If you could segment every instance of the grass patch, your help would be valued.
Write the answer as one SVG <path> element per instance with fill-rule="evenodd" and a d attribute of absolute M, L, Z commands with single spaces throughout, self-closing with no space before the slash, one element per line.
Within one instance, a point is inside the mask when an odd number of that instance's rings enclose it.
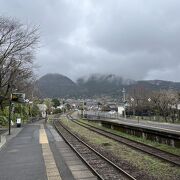
<path fill-rule="evenodd" d="M 165 144 L 161 144 L 157 142 L 149 141 L 151 140 L 144 139 L 140 137 L 133 136 L 119 131 L 111 129 L 104 127 L 99 124 L 95 122 L 90 122 L 86 120 L 80 120 L 80 122 L 86 122 L 86 123 L 95 127 L 97 127 L 103 130 L 106 130 L 107 131 L 115 134 L 129 139 L 132 140 L 146 144 L 159 149 L 173 154 L 178 155 L 180 156 L 180 148 L 177 148 L 169 146 Z"/>
<path fill-rule="evenodd" d="M 91 143 L 97 146 L 99 146 L 103 149 L 110 152 L 116 156 L 128 162 L 139 169 L 141 172 L 141 170 L 148 173 L 149 175 L 154 177 L 160 180 L 165 180 L 180 179 L 180 170 L 178 167 L 174 166 L 174 167 L 167 163 L 161 161 L 153 157 L 140 152 L 134 150 L 125 145 L 119 143 L 105 137 L 94 132 L 90 131 L 85 128 L 81 127 L 78 125 L 68 120 L 64 117 L 61 121 L 67 126 L 74 132 L 78 134 L 86 139 Z"/>

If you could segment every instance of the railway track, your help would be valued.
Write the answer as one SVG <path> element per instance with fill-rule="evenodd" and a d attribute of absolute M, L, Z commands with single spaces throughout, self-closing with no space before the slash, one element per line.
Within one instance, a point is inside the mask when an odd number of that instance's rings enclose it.
<path fill-rule="evenodd" d="M 89 167 L 99 179 L 104 180 L 118 180 L 120 179 L 125 180 L 129 179 L 130 180 L 135 180 L 135 178 L 133 177 L 124 170 L 122 169 L 112 162 L 98 152 L 87 144 L 77 136 L 75 135 L 63 125 L 60 121 L 56 120 L 54 120 L 54 125 L 55 127 L 58 132 L 70 146 L 79 156 Z"/>
<path fill-rule="evenodd" d="M 145 144 L 135 141 L 129 139 L 122 136 L 118 135 L 115 134 L 99 128 L 93 126 L 86 123 L 80 122 L 76 119 L 69 115 L 67 115 L 68 118 L 72 120 L 77 120 L 73 122 L 79 125 L 92 131 L 102 135 L 119 142 L 124 144 L 130 147 L 153 156 L 159 159 L 163 160 L 167 162 L 175 165 L 180 166 L 180 156 L 169 153 Z"/>

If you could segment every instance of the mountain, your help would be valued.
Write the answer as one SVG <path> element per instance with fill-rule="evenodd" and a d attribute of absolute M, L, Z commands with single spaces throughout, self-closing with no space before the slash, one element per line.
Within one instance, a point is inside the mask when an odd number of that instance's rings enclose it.
<path fill-rule="evenodd" d="M 94 74 L 88 77 L 82 77 L 78 79 L 76 83 L 67 77 L 59 74 L 47 74 L 39 79 L 37 83 L 40 91 L 41 97 L 51 97 L 49 98 L 58 97 L 89 97 L 107 95 L 114 97 L 119 97 L 122 93 L 122 89 L 125 88 L 127 92 L 131 92 L 135 89 L 147 90 L 152 91 L 163 90 L 161 89 L 170 90 L 175 90 L 180 91 L 180 84 L 179 82 L 175 82 L 159 80 L 150 80 L 136 81 L 128 79 L 123 78 L 112 74 L 106 75 Z"/>
<path fill-rule="evenodd" d="M 140 88 L 140 86 L 144 88 L 152 91 L 163 90 L 171 90 L 180 91 L 180 82 L 165 81 L 163 80 L 145 80 L 147 81 L 143 80 L 145 81 L 135 81 L 137 82 L 133 85 L 131 85 L 128 87 L 131 88 L 131 86 L 134 87 L 132 88 L 139 86 Z"/>
<path fill-rule="evenodd" d="M 123 79 L 123 78 L 112 74 L 106 75 L 94 74 L 87 78 L 79 78 L 77 81 L 78 86 L 82 88 L 80 89 L 85 91 L 82 93 L 87 96 L 93 96 L 97 95 L 97 96 L 101 95 L 106 94 L 106 95 L 115 96 L 121 92 L 123 87 L 127 86 L 131 84 L 135 83 L 135 81 L 127 79 Z"/>
<path fill-rule="evenodd" d="M 59 97 L 66 97 L 74 95 L 76 95 L 78 89 L 76 83 L 75 83 L 70 79 L 67 77 L 60 74 L 46 74 L 46 75 L 42 77 L 37 81 L 37 85 L 39 89 L 42 98 L 43 97 L 48 97 L 52 98 Z"/>
<path fill-rule="evenodd" d="M 81 78 L 77 80 L 77 84 L 83 88 L 84 89 L 86 89 L 86 91 L 85 91 L 87 95 L 99 95 L 104 94 L 114 96 L 119 96 L 119 95 L 122 91 L 123 88 L 125 88 L 127 92 L 131 92 L 135 89 L 138 89 L 152 91 L 167 90 L 171 90 L 180 91 L 180 82 L 176 82 L 159 80 L 146 80 L 136 81 L 129 79 L 125 79 L 121 77 L 114 75 L 100 75 L 97 74 L 93 75 L 88 78 Z"/>

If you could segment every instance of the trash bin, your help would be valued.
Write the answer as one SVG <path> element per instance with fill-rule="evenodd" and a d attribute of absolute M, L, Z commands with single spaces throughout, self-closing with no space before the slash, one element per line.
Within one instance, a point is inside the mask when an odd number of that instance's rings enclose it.
<path fill-rule="evenodd" d="M 21 118 L 17 118 L 16 123 L 17 127 L 21 127 Z"/>

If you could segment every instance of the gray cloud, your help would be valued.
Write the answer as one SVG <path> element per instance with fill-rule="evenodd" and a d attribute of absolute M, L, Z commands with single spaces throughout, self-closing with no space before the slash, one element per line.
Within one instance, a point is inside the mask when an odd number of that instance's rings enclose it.
<path fill-rule="evenodd" d="M 75 0 L 77 1 L 69 0 L 29 0 L 25 1 L 21 0 L 0 0 L 0 9 L 1 15 L 16 17 L 25 23 L 30 23 L 40 25 L 41 37 L 41 47 L 37 54 L 37 63 L 41 66 L 40 71 L 40 76 L 46 73 L 55 72 L 60 73 L 68 76 L 74 79 L 81 76 L 93 73 L 112 73 L 123 76 L 126 78 L 139 79 L 162 79 L 180 81 L 180 76 L 177 75 L 180 70 L 180 13 L 179 9 L 180 5 L 180 1 L 176 0 L 153 0 L 149 1 L 139 0 L 120 0 L 116 1 L 106 0 Z"/>

